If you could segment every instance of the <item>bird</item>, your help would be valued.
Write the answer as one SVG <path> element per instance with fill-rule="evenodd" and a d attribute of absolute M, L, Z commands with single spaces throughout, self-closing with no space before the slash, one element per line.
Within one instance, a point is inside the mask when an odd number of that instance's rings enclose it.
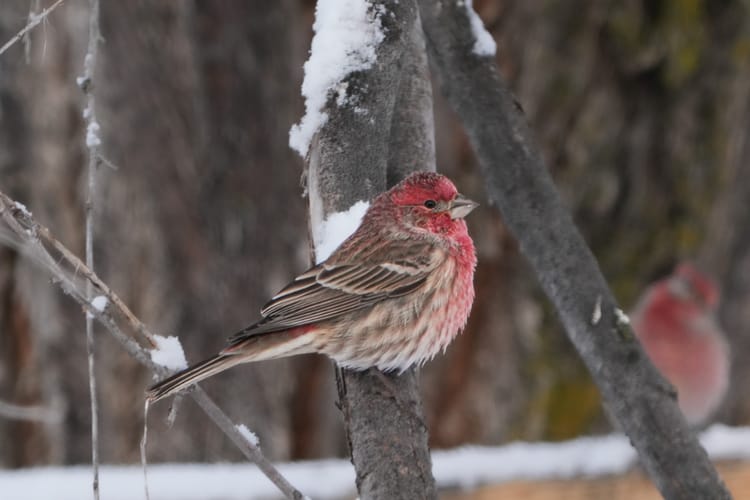
<path fill-rule="evenodd" d="M 631 315 L 632 326 L 646 353 L 659 371 L 676 388 L 679 407 L 691 426 L 698 427 L 706 423 L 723 401 L 729 387 L 730 352 L 726 338 L 715 317 L 719 301 L 719 291 L 714 281 L 690 262 L 683 262 L 676 266 L 671 275 L 651 285 L 643 294 Z"/>
<path fill-rule="evenodd" d="M 147 390 L 146 399 L 151 403 L 184 390 L 198 382 L 239 364 L 309 353 L 322 353 L 342 367 L 360 371 L 375 367 L 385 372 L 402 372 L 415 365 L 420 366 L 444 350 L 465 326 L 475 297 L 473 278 L 477 261 L 475 248 L 464 219 L 478 204 L 459 193 L 450 178 L 434 172 L 416 172 L 373 199 L 357 229 L 325 260 L 297 276 L 260 310 L 260 320 L 230 337 L 227 346 L 217 354 L 169 377 Z"/>

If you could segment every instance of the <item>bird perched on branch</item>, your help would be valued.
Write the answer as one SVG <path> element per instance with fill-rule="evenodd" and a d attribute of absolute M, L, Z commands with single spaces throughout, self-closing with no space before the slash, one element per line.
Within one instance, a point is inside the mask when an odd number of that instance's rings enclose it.
<path fill-rule="evenodd" d="M 216 355 L 160 382 L 147 392 L 147 398 L 153 402 L 186 388 L 204 379 L 238 364 L 308 353 L 322 353 L 336 361 L 340 366 L 358 370 L 376 367 L 384 371 L 405 370 L 413 365 L 421 365 L 446 347 L 465 325 L 474 299 L 473 277 L 476 264 L 475 250 L 464 219 L 478 204 L 460 195 L 448 177 L 430 172 L 417 172 L 374 199 L 357 230 L 323 262 L 298 276 L 263 307 L 260 321 L 231 337 L 228 346 Z"/>
<path fill-rule="evenodd" d="M 680 407 L 688 422 L 694 426 L 704 423 L 719 406 L 727 392 L 729 377 L 729 351 L 725 336 L 714 318 L 719 299 L 719 292 L 714 282 L 689 262 L 678 265 L 672 275 L 650 286 L 639 301 L 631 318 L 633 329 L 653 363 L 676 388 Z"/>

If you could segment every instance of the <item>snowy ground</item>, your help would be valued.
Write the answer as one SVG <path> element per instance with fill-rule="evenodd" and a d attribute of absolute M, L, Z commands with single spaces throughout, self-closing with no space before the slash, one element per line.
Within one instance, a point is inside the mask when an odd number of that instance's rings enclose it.
<path fill-rule="evenodd" d="M 619 434 L 594 438 L 582 438 L 561 443 L 515 443 L 500 447 L 467 447 L 433 453 L 433 467 L 439 488 L 469 487 L 520 479 L 547 479 L 586 476 L 591 477 L 622 472 L 633 466 L 635 454 L 626 438 Z M 256 468 L 246 464 L 163 464 L 148 466 L 150 500 L 194 500 L 273 499 L 280 498 L 278 491 Z M 89 467 L 66 467 L 0 471 L 0 497 L 5 500 L 78 500 L 91 498 L 91 472 Z M 280 471 L 303 493 L 315 499 L 355 498 L 354 472 L 350 463 L 344 459 L 279 464 Z M 103 466 L 100 472 L 101 500 L 131 500 L 145 498 L 143 472 L 139 466 Z M 715 426 L 702 434 L 701 440 L 714 460 L 750 459 L 750 428 L 734 428 Z"/>

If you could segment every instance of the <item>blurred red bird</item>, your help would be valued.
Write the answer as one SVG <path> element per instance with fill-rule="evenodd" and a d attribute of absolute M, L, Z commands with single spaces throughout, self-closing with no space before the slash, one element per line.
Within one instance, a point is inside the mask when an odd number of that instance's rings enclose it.
<path fill-rule="evenodd" d="M 458 193 L 453 183 L 442 174 L 420 172 L 411 175 L 388 191 L 375 198 L 357 230 L 324 261 L 298 276 L 263 307 L 260 321 L 231 337 L 228 346 L 215 356 L 165 379 L 147 391 L 147 397 L 152 403 L 237 364 L 307 353 L 323 353 L 341 366 L 358 370 L 376 367 L 384 371 L 405 370 L 413 365 L 421 365 L 446 347 L 465 325 L 474 299 L 473 277 L 476 264 L 475 249 L 463 219 L 478 205 Z"/>
<path fill-rule="evenodd" d="M 678 394 L 678 403 L 688 422 L 695 426 L 704 423 L 719 406 L 727 392 L 729 380 L 729 351 L 725 336 L 714 317 L 718 305 L 719 293 L 715 283 L 689 263 L 683 263 L 676 268 L 672 275 L 650 286 L 641 298 L 632 315 L 632 325 L 646 352 L 654 364 L 675 387 Z"/>

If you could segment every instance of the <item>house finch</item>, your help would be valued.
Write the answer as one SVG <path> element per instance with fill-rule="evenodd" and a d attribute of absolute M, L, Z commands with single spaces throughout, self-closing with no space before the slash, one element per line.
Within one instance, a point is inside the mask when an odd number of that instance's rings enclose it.
<path fill-rule="evenodd" d="M 729 350 L 723 333 L 714 318 L 719 298 L 718 289 L 711 279 L 699 271 L 691 264 L 683 263 L 676 268 L 672 275 L 650 286 L 638 303 L 632 316 L 632 325 L 646 352 L 660 372 L 674 385 L 677 391 L 679 405 L 688 422 L 695 426 L 705 422 L 720 404 L 728 389 L 729 371 Z"/>
<path fill-rule="evenodd" d="M 444 349 L 465 325 L 474 298 L 473 279 L 476 262 L 475 250 L 464 219 L 478 204 L 459 194 L 450 179 L 436 173 L 418 172 L 375 198 L 357 230 L 334 251 L 328 259 L 298 276 L 263 307 L 260 321 L 232 336 L 227 347 L 215 356 L 174 375 L 152 387 L 147 393 L 148 400 L 156 401 L 237 364 L 315 352 L 327 355 L 343 367 L 360 370 L 375 367 L 385 371 L 404 370 L 415 364 L 422 364 Z"/>

